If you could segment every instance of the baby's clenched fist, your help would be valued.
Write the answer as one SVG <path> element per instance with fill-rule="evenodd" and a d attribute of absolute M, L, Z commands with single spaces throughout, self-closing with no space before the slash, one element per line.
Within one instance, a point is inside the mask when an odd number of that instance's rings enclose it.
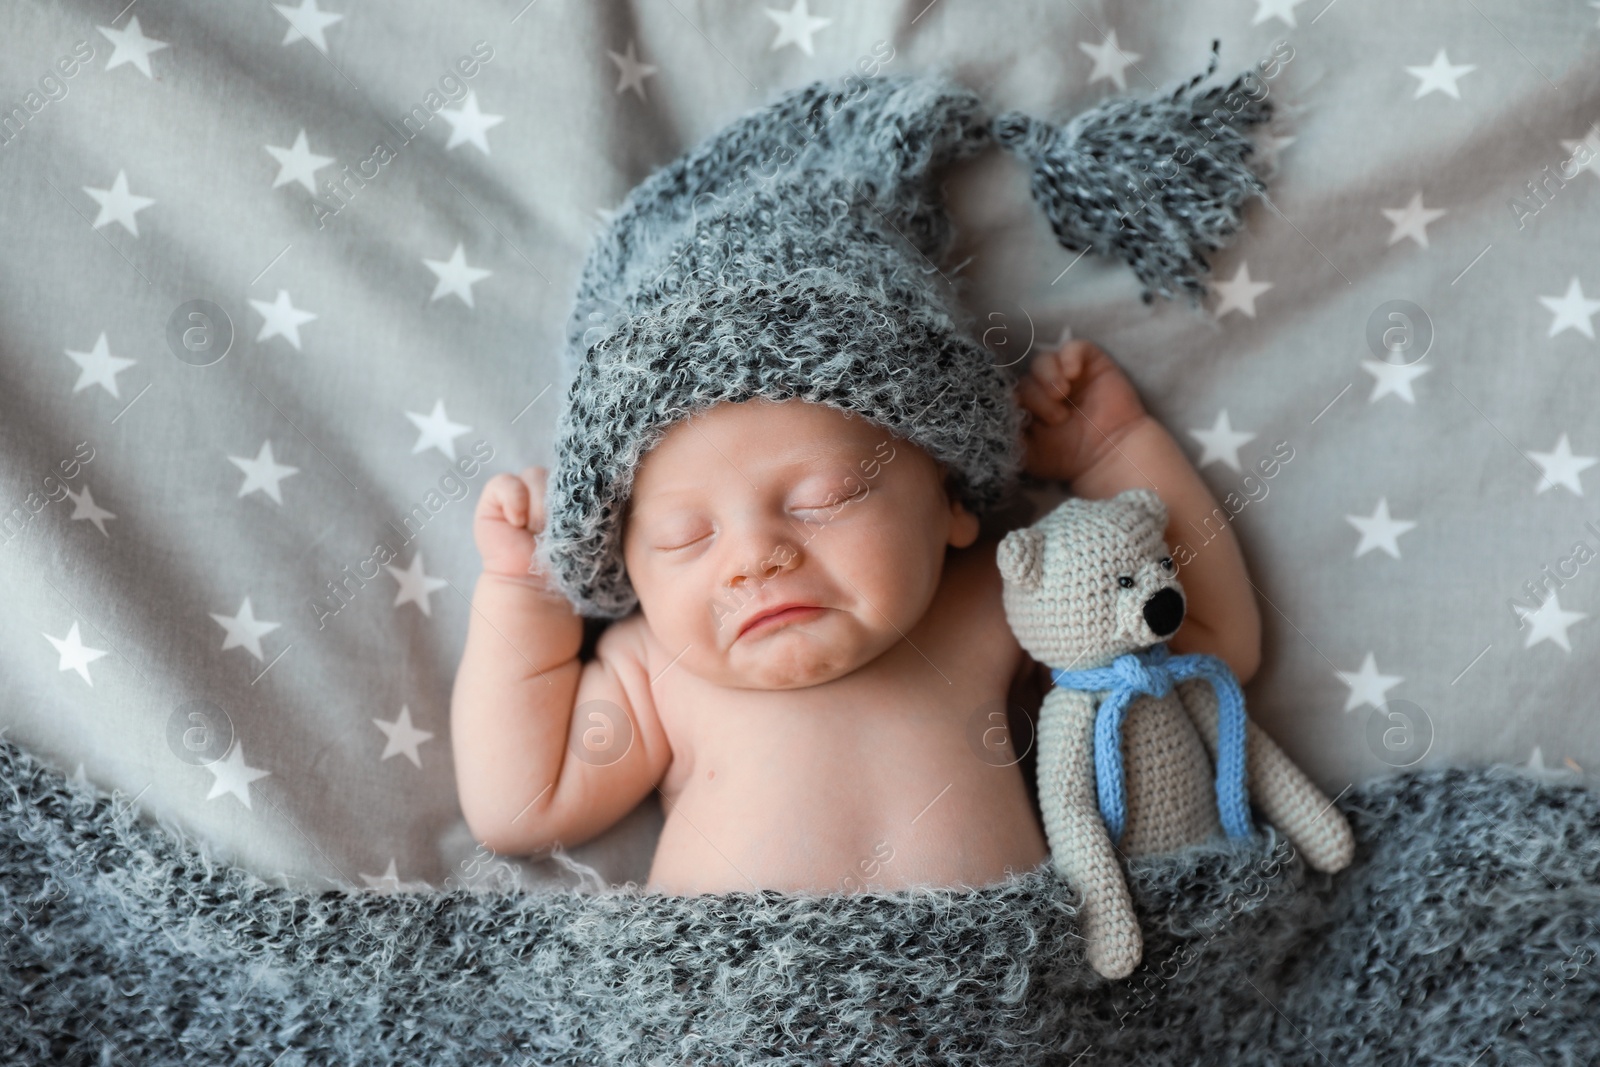
<path fill-rule="evenodd" d="M 474 537 L 486 572 L 524 579 L 535 577 L 533 558 L 536 535 L 543 531 L 546 520 L 544 502 L 548 471 L 541 467 L 527 467 L 518 475 L 503 473 L 494 476 L 484 486 L 474 514 Z"/>
<path fill-rule="evenodd" d="M 1024 429 L 1025 469 L 1037 477 L 1071 482 L 1115 448 L 1116 442 L 1148 415 L 1131 381 L 1103 350 L 1089 341 L 1073 340 L 1060 348 L 1037 356 L 1017 385 L 1016 396 L 1029 417 Z"/>

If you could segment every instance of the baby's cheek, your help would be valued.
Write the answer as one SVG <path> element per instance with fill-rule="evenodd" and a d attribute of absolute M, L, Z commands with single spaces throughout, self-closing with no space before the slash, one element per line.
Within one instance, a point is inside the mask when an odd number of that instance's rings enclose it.
<path fill-rule="evenodd" d="M 916 624 L 925 613 L 937 592 L 943 560 L 943 547 L 931 547 L 895 528 L 878 528 L 862 531 L 860 536 L 842 541 L 831 555 L 831 569 L 842 594 L 866 600 L 861 621 L 870 628 L 903 631 Z"/>

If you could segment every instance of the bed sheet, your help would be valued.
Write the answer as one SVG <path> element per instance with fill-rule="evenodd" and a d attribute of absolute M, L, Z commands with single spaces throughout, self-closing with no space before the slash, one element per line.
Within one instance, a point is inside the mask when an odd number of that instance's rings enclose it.
<path fill-rule="evenodd" d="M 1126 268 L 1056 246 L 1015 159 L 989 152 L 950 177 L 959 242 L 948 265 L 993 352 L 1010 361 L 1074 335 L 1104 345 L 1199 464 L 1245 549 L 1265 622 L 1264 667 L 1246 691 L 1252 713 L 1330 794 L 1400 767 L 1505 762 L 1546 777 L 1583 780 L 1600 761 L 1592 698 L 1600 639 L 1600 470 L 1600 341 L 1600 13 L 1594 4 L 1219 0 L 1192 3 L 777 2 L 589 4 L 568 0 L 106 4 L 60 0 L 7 5 L 0 42 L 0 550 L 9 610 L 0 614 L 1 723 L 14 741 L 189 826 L 234 860 L 291 884 L 354 884 L 390 891 L 511 876 L 531 884 L 589 877 L 566 864 L 491 858 L 460 821 L 449 747 L 449 697 L 477 570 L 469 516 L 490 475 L 550 461 L 565 313 L 588 240 L 637 181 L 742 111 L 877 58 L 884 72 L 944 69 L 994 105 L 1060 119 L 1111 93 L 1151 94 L 1203 69 L 1213 37 L 1222 40 L 1220 77 L 1277 57 L 1269 87 L 1279 115 L 1258 139 L 1269 195 L 1250 204 L 1237 242 L 1214 257 L 1209 301 L 1143 304 Z M 662 817 L 655 798 L 573 856 L 608 881 L 644 878 Z"/>

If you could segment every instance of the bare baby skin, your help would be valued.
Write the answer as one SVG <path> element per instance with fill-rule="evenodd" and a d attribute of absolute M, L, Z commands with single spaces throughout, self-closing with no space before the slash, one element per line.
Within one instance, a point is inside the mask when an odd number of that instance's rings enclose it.
<path fill-rule="evenodd" d="M 976 751 L 968 738 L 974 716 L 1004 700 L 1014 680 L 1034 667 L 1005 622 L 994 543 L 949 490 L 944 469 L 923 450 L 864 418 L 805 401 L 722 403 L 673 426 L 640 463 L 623 526 L 623 558 L 641 607 L 604 630 L 590 661 L 579 660 L 583 621 L 528 563 L 543 525 L 544 469 L 498 475 L 484 486 L 473 528 L 484 565 L 452 701 L 452 738 L 461 808 L 474 837 L 501 854 L 525 854 L 594 838 L 658 789 L 666 816 L 646 889 L 677 894 L 763 889 L 805 893 L 989 884 L 1042 864 L 1049 855 L 1019 766 Z M 1145 412 L 1130 382 L 1102 351 L 1081 340 L 1037 358 L 1016 395 L 1031 417 L 1025 435 L 1029 473 L 1066 482 L 1080 496 L 1103 497 L 1137 485 L 1157 490 L 1170 509 L 1169 534 L 1221 510 L 1171 436 Z M 1220 655 L 1247 681 L 1259 658 L 1259 618 L 1233 533 L 1226 528 L 1183 567 L 1189 614 L 1170 646 Z"/>

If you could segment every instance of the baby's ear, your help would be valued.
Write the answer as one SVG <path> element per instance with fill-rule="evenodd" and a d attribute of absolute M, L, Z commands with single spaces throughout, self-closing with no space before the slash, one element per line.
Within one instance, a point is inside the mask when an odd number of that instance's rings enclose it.
<path fill-rule="evenodd" d="M 1027 589 L 1034 589 L 1041 583 L 1044 534 L 1033 528 L 1025 528 L 1012 531 L 1003 537 L 997 547 L 997 565 L 1003 579 Z"/>

